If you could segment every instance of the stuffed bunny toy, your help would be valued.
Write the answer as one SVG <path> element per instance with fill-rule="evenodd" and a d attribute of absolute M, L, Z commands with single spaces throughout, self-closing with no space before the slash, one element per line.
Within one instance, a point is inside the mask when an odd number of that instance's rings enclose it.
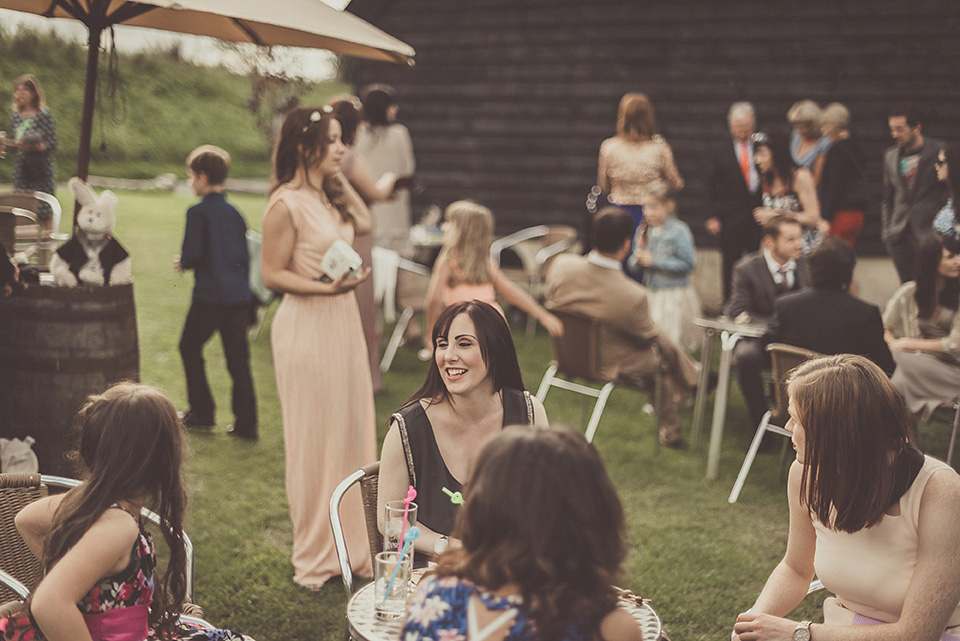
<path fill-rule="evenodd" d="M 70 178 L 69 186 L 81 208 L 77 219 L 78 231 L 70 240 L 58 249 L 52 259 L 50 269 L 56 284 L 60 286 L 73 287 L 79 285 L 93 285 L 97 286 L 126 284 L 133 282 L 130 256 L 110 234 L 115 225 L 115 214 L 118 202 L 116 196 L 109 190 L 102 192 L 98 199 L 96 192 L 80 178 Z"/>

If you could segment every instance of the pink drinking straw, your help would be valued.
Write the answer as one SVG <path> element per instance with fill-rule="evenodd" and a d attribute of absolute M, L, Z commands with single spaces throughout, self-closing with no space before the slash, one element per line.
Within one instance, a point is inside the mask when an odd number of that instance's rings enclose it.
<path fill-rule="evenodd" d="M 408 487 L 408 491 L 406 496 L 403 500 L 404 504 L 404 511 L 399 538 L 398 549 L 403 547 L 404 538 L 404 534 L 407 522 L 410 504 L 416 498 L 417 492 L 413 485 Z"/>

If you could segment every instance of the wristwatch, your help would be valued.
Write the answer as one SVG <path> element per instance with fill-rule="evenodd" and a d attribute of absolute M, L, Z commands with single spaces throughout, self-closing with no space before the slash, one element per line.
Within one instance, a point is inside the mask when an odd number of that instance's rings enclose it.
<path fill-rule="evenodd" d="M 449 541 L 449 537 L 445 535 L 437 539 L 434 545 L 434 553 L 439 556 L 441 554 L 447 549 Z"/>
<path fill-rule="evenodd" d="M 811 641 L 811 635 L 810 631 L 811 621 L 807 620 L 800 622 L 793 632 L 792 637 L 792 641 Z"/>

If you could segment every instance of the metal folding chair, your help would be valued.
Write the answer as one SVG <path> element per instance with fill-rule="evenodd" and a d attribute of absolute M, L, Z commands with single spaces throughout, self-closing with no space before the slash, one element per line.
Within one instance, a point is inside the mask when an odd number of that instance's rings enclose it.
<path fill-rule="evenodd" d="M 380 371 L 384 373 L 388 371 L 410 323 L 416 313 L 422 313 L 425 308 L 426 293 L 430 282 L 431 271 L 423 265 L 400 257 L 397 264 L 397 277 L 395 293 L 395 299 L 396 307 L 401 311 L 386 347 L 380 363 Z M 425 328 L 429 333 L 433 328 Z"/>
<path fill-rule="evenodd" d="M 821 356 L 820 353 L 781 343 L 772 343 L 766 347 L 771 356 L 774 382 L 775 407 L 767 411 L 762 418 L 728 499 L 729 504 L 735 503 L 738 498 L 765 434 L 770 432 L 790 438 L 792 434 L 783 428 L 788 419 L 788 401 L 785 384 L 787 375 L 790 371 L 807 360 Z"/>
<path fill-rule="evenodd" d="M 599 352 L 600 338 L 603 327 L 599 320 L 568 313 L 553 311 L 564 324 L 564 334 L 552 340 L 555 361 L 547 369 L 542 379 L 536 395 L 542 403 L 551 387 L 556 387 L 597 399 L 586 428 L 585 437 L 591 443 L 594 436 L 607 401 L 617 382 L 605 379 L 599 374 Z M 656 424 L 659 431 L 663 371 L 662 366 L 655 376 L 655 389 L 653 402 L 656 418 Z M 585 385 L 573 379 L 581 379 L 590 384 Z M 659 433 L 656 443 L 659 448 Z"/>
<path fill-rule="evenodd" d="M 354 593 L 354 583 L 350 560 L 339 512 L 339 508 L 344 496 L 354 484 L 359 484 L 371 557 L 383 550 L 383 540 L 377 525 L 377 510 L 379 467 L 379 461 L 362 467 L 345 478 L 335 489 L 331 497 L 329 507 L 329 516 L 342 577 L 348 598 Z"/>

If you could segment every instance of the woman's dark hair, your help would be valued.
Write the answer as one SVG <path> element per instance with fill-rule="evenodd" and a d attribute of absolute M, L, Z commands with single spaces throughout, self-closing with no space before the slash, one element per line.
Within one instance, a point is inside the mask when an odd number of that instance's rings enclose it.
<path fill-rule="evenodd" d="M 944 151 L 944 155 L 947 165 L 947 182 L 951 196 L 954 200 L 953 206 L 955 213 L 960 207 L 960 176 L 960 144 L 954 143 L 945 147 Z"/>
<path fill-rule="evenodd" d="M 474 326 L 483 361 L 486 366 L 493 385 L 494 392 L 498 392 L 504 388 L 525 390 L 515 348 L 509 328 L 503 316 L 492 305 L 479 301 L 462 301 L 450 305 L 439 315 L 432 330 L 432 344 L 436 350 L 438 339 L 448 337 L 450 327 L 454 319 L 461 314 L 467 314 Z M 420 389 L 408 400 L 406 404 L 425 398 L 431 403 L 446 401 L 450 395 L 443 382 L 435 358 L 430 360 L 426 378 Z"/>
<path fill-rule="evenodd" d="M 340 214 L 344 221 L 351 221 L 354 217 L 345 196 L 344 189 L 339 177 L 334 174 L 325 177 L 321 187 L 314 187 L 309 180 L 309 169 L 322 161 L 328 152 L 328 144 L 327 139 L 332 122 L 336 119 L 330 106 L 318 107 L 295 108 L 288 113 L 283 123 L 273 156 L 273 174 L 271 184 L 271 193 L 295 177 L 298 170 L 302 168 L 308 185 L 323 191 Z"/>
<path fill-rule="evenodd" d="M 801 483 L 801 499 L 813 517 L 832 530 L 853 533 L 877 523 L 893 501 L 896 489 L 894 479 L 898 456 L 915 440 L 913 420 L 900 393 L 895 389 L 887 376 L 876 364 L 862 356 L 844 354 L 813 359 L 797 367 L 788 377 L 787 386 L 793 409 L 792 419 L 800 424 L 804 432 L 803 469 Z"/>
<path fill-rule="evenodd" d="M 360 97 L 363 107 L 363 119 L 373 127 L 384 127 L 390 124 L 387 113 L 389 108 L 397 104 L 396 91 L 393 87 L 383 84 L 375 84 L 367 87 L 361 92 Z"/>
<path fill-rule="evenodd" d="M 960 241 L 950 237 L 943 236 L 931 231 L 920 239 L 916 252 L 916 286 L 914 295 L 918 308 L 918 316 L 922 319 L 931 319 L 938 305 L 956 311 L 960 305 L 960 279 L 944 279 L 939 273 L 939 266 L 943 258 L 943 249 L 955 254 L 960 252 Z"/>
<path fill-rule="evenodd" d="M 492 591 L 511 583 L 517 585 L 542 641 L 557 641 L 573 626 L 580 625 L 588 638 L 600 639 L 599 627 L 603 617 L 616 607 L 616 594 L 613 587 L 626 555 L 624 513 L 614 485 L 596 449 L 579 433 L 564 429 L 513 427 L 504 430 L 481 450 L 469 482 L 465 487 L 465 504 L 458 515 L 454 535 L 462 540 L 462 547 L 443 554 L 436 569 L 437 575 L 462 577 Z"/>
<path fill-rule="evenodd" d="M 186 554 L 183 533 L 183 518 L 187 498 L 179 472 L 186 448 L 182 432 L 183 428 L 172 402 L 158 389 L 134 383 L 119 383 L 99 395 L 91 396 L 74 419 L 79 438 L 78 457 L 84 471 L 82 485 L 69 491 L 55 513 L 51 530 L 45 541 L 42 562 L 45 572 L 49 571 L 82 537 L 110 506 L 121 500 L 135 498 L 142 493 L 148 494 L 148 507 L 161 517 L 161 532 L 170 551 L 166 570 L 157 581 L 149 619 L 164 638 L 172 637 L 186 591 Z"/>
<path fill-rule="evenodd" d="M 789 138 L 781 132 L 775 131 L 757 135 L 754 139 L 755 148 L 760 147 L 766 147 L 770 151 L 772 158 L 772 170 L 761 174 L 765 186 L 769 186 L 775 178 L 779 178 L 788 188 L 792 190 L 794 171 L 797 167 L 792 157 L 789 145 Z"/>
<path fill-rule="evenodd" d="M 348 95 L 341 95 L 332 99 L 328 104 L 332 108 L 334 117 L 340 122 L 342 129 L 341 138 L 344 144 L 348 146 L 353 146 L 357 129 L 362 120 L 362 105 L 356 96 Z"/>

